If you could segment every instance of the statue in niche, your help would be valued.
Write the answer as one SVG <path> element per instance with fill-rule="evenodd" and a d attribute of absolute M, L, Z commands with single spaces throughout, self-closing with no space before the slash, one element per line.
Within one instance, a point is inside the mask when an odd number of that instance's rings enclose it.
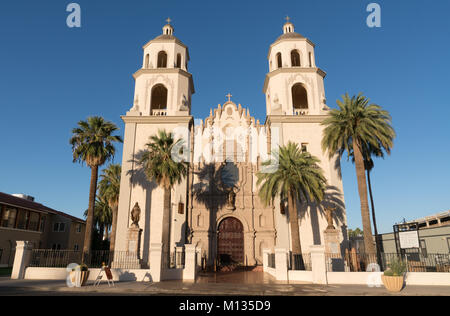
<path fill-rule="evenodd" d="M 336 207 L 333 208 L 329 207 L 325 207 L 325 211 L 328 225 L 327 227 L 327 231 L 328 229 L 332 229 L 334 230 L 335 228 L 333 224 L 333 212 L 336 211 Z"/>
<path fill-rule="evenodd" d="M 282 106 L 279 102 L 279 100 L 278 95 L 275 95 L 275 97 L 273 101 L 272 109 L 271 110 L 272 114 L 282 114 Z"/>
<path fill-rule="evenodd" d="M 239 190 L 237 187 L 226 187 L 227 197 L 227 204 L 226 208 L 230 210 L 235 210 L 236 208 L 235 203 L 236 205 L 236 195 Z"/>
<path fill-rule="evenodd" d="M 131 212 L 131 219 L 133 223 L 132 223 L 131 227 L 135 228 L 139 228 L 139 223 L 141 210 L 138 204 L 138 202 L 137 201 Z"/>
<path fill-rule="evenodd" d="M 236 193 L 240 190 L 236 187 L 239 180 L 239 170 L 237 166 L 232 162 L 225 162 L 222 166 L 221 171 L 220 182 L 220 186 L 226 195 L 226 208 L 230 210 L 235 210 L 236 198 Z"/>

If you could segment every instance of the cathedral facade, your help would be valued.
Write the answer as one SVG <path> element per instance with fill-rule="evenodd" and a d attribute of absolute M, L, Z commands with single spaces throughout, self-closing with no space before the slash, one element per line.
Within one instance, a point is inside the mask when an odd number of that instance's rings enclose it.
<path fill-rule="evenodd" d="M 333 208 L 333 222 L 339 233 L 341 248 L 346 241 L 346 219 L 342 183 L 338 158 L 329 159 L 327 153 L 321 150 L 322 124 L 329 109 L 326 104 L 324 86 L 325 73 L 315 65 L 314 43 L 294 31 L 294 25 L 288 21 L 283 27 L 283 34 L 270 46 L 268 56 L 269 71 L 264 82 L 263 91 L 266 97 L 266 121 L 262 124 L 250 115 L 249 110 L 234 102 L 230 93 L 225 103 L 214 108 L 205 120 L 196 120 L 191 116 L 192 96 L 195 92 L 192 75 L 188 71 L 189 54 L 187 47 L 173 35 L 174 30 L 170 22 L 163 27 L 163 33 L 143 46 L 143 67 L 134 74 L 135 82 L 134 105 L 122 118 L 125 123 L 122 170 L 115 251 L 137 251 L 141 266 L 148 266 L 151 249 L 162 249 L 166 252 L 172 252 L 186 244 L 196 245 L 206 263 L 211 266 L 218 260 L 235 262 L 249 266 L 262 264 L 263 249 L 291 248 L 290 228 L 286 201 L 277 199 L 270 205 L 263 204 L 258 196 L 257 177 L 262 162 L 270 158 L 271 152 L 291 141 L 318 158 L 328 183 L 325 201 L 319 204 L 298 203 L 300 238 L 304 253 L 310 245 L 324 244 L 324 232 L 328 225 L 326 209 Z M 189 162 L 188 175 L 171 190 L 169 215 L 164 213 L 164 190 L 154 182 L 148 180 L 137 162 L 151 136 L 156 135 L 159 130 L 164 130 L 183 140 L 183 159 Z M 138 218 L 133 215 L 137 205 L 140 211 Z"/>

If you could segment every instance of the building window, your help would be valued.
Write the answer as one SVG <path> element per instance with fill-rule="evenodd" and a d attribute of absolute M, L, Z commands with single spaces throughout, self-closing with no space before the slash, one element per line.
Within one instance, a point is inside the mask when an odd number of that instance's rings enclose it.
<path fill-rule="evenodd" d="M 44 232 L 45 228 L 46 217 L 44 216 L 42 216 L 40 220 L 40 226 L 39 228 L 40 232 Z"/>
<path fill-rule="evenodd" d="M 278 53 L 276 56 L 277 64 L 277 68 L 282 68 L 282 58 L 281 53 Z"/>
<path fill-rule="evenodd" d="M 312 54 L 310 51 L 309 56 L 309 67 L 312 67 Z"/>
<path fill-rule="evenodd" d="M 160 68 L 167 68 L 167 54 L 163 51 L 162 51 L 158 53 L 158 58 L 157 67 Z"/>
<path fill-rule="evenodd" d="M 77 224 L 76 231 L 77 233 L 81 233 L 82 229 L 82 225 L 81 224 Z"/>
<path fill-rule="evenodd" d="M 35 212 L 30 212 L 30 217 L 28 226 L 28 230 L 34 231 L 38 231 L 39 225 L 39 214 Z"/>
<path fill-rule="evenodd" d="M 74 251 L 79 251 L 79 246 L 80 245 L 76 244 L 74 246 Z"/>
<path fill-rule="evenodd" d="M 292 95 L 293 105 L 294 109 L 308 109 L 307 91 L 301 83 L 296 83 L 292 88 Z"/>
<path fill-rule="evenodd" d="M 29 216 L 29 211 L 24 210 L 20 209 L 18 213 L 17 221 L 17 225 L 16 228 L 24 230 L 27 229 L 28 220 L 30 215 Z"/>
<path fill-rule="evenodd" d="M 4 210 L 1 223 L 1 226 L 7 228 L 14 228 L 15 226 L 16 219 L 17 213 L 17 209 L 8 207 L 7 206 Z"/>
<path fill-rule="evenodd" d="M 61 245 L 59 244 L 53 244 L 52 246 L 52 250 L 61 250 Z"/>
<path fill-rule="evenodd" d="M 53 230 L 53 232 L 64 232 L 65 230 L 65 223 L 60 223 L 56 222 L 58 223 L 54 223 Z"/>
<path fill-rule="evenodd" d="M 447 238 L 447 243 L 449 252 L 450 254 L 450 238 Z"/>
<path fill-rule="evenodd" d="M 422 240 L 421 238 L 420 243 L 421 252 L 424 258 L 427 258 L 427 253 L 426 242 L 423 238 Z"/>
<path fill-rule="evenodd" d="M 300 60 L 300 56 L 297 50 L 292 50 L 291 53 L 291 61 L 292 67 L 300 67 L 301 65 Z"/>

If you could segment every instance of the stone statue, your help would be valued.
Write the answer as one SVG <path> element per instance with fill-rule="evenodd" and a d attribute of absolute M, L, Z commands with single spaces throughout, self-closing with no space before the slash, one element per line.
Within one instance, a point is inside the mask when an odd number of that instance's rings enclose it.
<path fill-rule="evenodd" d="M 335 229 L 334 225 L 333 224 L 333 213 L 336 209 L 336 207 L 332 208 L 328 207 L 325 207 L 326 216 L 328 224 L 327 229 Z"/>
<path fill-rule="evenodd" d="M 131 216 L 132 222 L 133 222 L 132 227 L 139 228 L 139 224 L 141 210 L 138 204 L 138 202 L 137 201 L 131 212 Z"/>
<path fill-rule="evenodd" d="M 234 210 L 236 209 L 235 205 L 236 199 L 236 194 L 238 191 L 239 190 L 235 187 L 230 187 L 228 188 L 227 189 L 227 209 Z"/>

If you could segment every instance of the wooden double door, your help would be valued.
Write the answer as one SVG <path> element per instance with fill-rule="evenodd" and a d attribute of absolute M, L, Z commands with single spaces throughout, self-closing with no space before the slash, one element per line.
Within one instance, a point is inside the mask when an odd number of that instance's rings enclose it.
<path fill-rule="evenodd" d="M 244 264 L 244 237 L 243 226 L 241 222 L 236 218 L 232 217 L 228 217 L 223 220 L 219 225 L 218 230 L 218 259 L 222 265 L 233 264 Z"/>

